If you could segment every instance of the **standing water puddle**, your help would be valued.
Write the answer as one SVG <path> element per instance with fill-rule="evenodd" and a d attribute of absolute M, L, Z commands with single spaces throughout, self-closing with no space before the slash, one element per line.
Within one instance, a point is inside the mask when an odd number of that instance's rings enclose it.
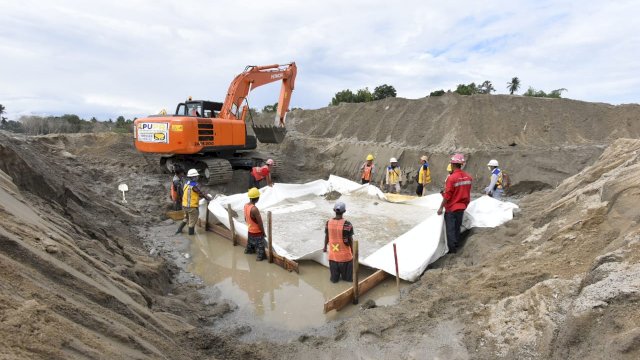
<path fill-rule="evenodd" d="M 300 274 L 292 273 L 266 261 L 256 262 L 255 255 L 245 255 L 243 246 L 233 246 L 231 242 L 211 232 L 197 234 L 191 241 L 191 263 L 188 270 L 201 277 L 206 285 L 214 285 L 209 291 L 218 292 L 220 296 L 237 304 L 238 309 L 216 322 L 216 328 L 225 329 L 236 329 L 247 324 L 253 330 L 242 337 L 247 340 L 265 339 L 270 340 L 287 340 L 303 331 L 323 326 L 330 320 L 348 317 L 359 311 L 359 306 L 350 305 L 339 312 L 323 313 L 323 303 L 353 285 L 347 282 L 332 284 L 329 280 L 329 269 L 312 261 L 302 261 L 299 266 Z M 397 298 L 397 291 L 394 278 L 390 277 L 359 299 L 361 304 L 370 299 L 374 300 L 378 306 L 393 304 Z M 361 268 L 360 280 L 372 273 L 371 269 Z"/>

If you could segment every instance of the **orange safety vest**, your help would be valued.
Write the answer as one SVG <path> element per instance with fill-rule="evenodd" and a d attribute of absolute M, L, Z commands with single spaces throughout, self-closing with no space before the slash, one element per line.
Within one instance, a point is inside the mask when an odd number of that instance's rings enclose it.
<path fill-rule="evenodd" d="M 258 224 L 258 223 L 251 218 L 251 211 L 254 206 L 255 208 L 255 205 L 251 203 L 247 203 L 244 207 L 244 212 L 245 220 L 248 226 L 248 230 L 249 234 L 256 235 L 261 235 L 262 233 Z"/>
<path fill-rule="evenodd" d="M 369 167 L 365 162 L 362 175 L 362 179 L 368 181 L 370 181 L 371 175 L 372 170 L 374 165 L 372 163 Z"/>
<path fill-rule="evenodd" d="M 341 262 L 347 262 L 352 261 L 353 257 L 351 247 L 344 243 L 343 228 L 344 230 L 345 219 L 330 219 L 327 224 L 328 230 L 328 243 L 329 247 L 328 252 L 328 257 L 330 261 Z"/>
<path fill-rule="evenodd" d="M 251 171 L 252 176 L 258 181 L 260 181 L 266 177 L 262 174 L 262 169 L 265 168 L 269 169 L 267 165 L 264 166 L 260 167 L 253 167 Z"/>

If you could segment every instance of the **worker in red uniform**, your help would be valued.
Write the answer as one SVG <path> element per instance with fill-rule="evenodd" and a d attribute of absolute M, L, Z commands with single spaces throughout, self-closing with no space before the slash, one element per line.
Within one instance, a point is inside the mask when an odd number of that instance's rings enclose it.
<path fill-rule="evenodd" d="M 273 184 L 271 176 L 271 171 L 274 164 L 274 160 L 268 159 L 264 166 L 258 167 L 253 167 L 250 174 L 250 186 L 253 187 L 260 188 L 262 180 L 266 180 L 267 185 L 271 187 Z"/>
<path fill-rule="evenodd" d="M 325 239 L 323 252 L 328 252 L 330 275 L 330 282 L 337 283 L 342 277 L 342 280 L 351 282 L 353 274 L 353 256 L 352 251 L 353 233 L 354 233 L 352 224 L 344 219 L 343 215 L 346 211 L 346 205 L 342 202 L 337 202 L 334 206 L 335 217 L 327 221 L 325 228 Z"/>
<path fill-rule="evenodd" d="M 443 200 L 437 213 L 441 215 L 444 207 L 445 211 L 444 217 L 446 229 L 447 243 L 450 253 L 456 253 L 458 245 L 461 239 L 461 234 L 460 230 L 465 210 L 470 202 L 470 196 L 473 178 L 467 173 L 460 169 L 465 162 L 463 154 L 454 154 L 450 161 L 453 171 L 447 178 L 443 195 Z"/>
<path fill-rule="evenodd" d="M 247 246 L 245 250 L 245 254 L 252 254 L 257 252 L 257 256 L 256 261 L 261 261 L 266 259 L 265 246 L 265 232 L 259 209 L 255 206 L 259 200 L 260 192 L 255 186 L 248 191 L 249 202 L 244 207 L 244 212 L 245 220 L 248 226 L 248 239 Z"/>

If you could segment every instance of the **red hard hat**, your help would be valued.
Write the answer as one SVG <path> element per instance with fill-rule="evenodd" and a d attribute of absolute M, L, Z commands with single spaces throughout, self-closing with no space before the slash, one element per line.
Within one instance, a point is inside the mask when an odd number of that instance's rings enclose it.
<path fill-rule="evenodd" d="M 264 166 L 266 167 L 262 167 L 260 171 L 263 176 L 265 176 L 269 175 L 270 171 L 268 167 Z"/>
<path fill-rule="evenodd" d="M 454 154 L 451 158 L 451 163 L 459 164 L 463 164 L 465 162 L 464 155 L 460 153 L 456 153 L 458 154 Z"/>

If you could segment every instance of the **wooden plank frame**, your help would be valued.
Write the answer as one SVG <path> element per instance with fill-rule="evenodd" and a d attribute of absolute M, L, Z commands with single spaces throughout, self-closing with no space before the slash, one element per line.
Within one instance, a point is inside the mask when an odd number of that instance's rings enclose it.
<path fill-rule="evenodd" d="M 334 310 L 338 311 L 354 301 L 354 288 L 350 286 L 350 288 L 339 294 L 325 303 L 324 306 L 324 313 Z M 387 277 L 387 273 L 382 270 L 378 270 L 368 277 L 359 282 L 358 287 L 359 296 L 364 294 L 382 282 Z"/>

